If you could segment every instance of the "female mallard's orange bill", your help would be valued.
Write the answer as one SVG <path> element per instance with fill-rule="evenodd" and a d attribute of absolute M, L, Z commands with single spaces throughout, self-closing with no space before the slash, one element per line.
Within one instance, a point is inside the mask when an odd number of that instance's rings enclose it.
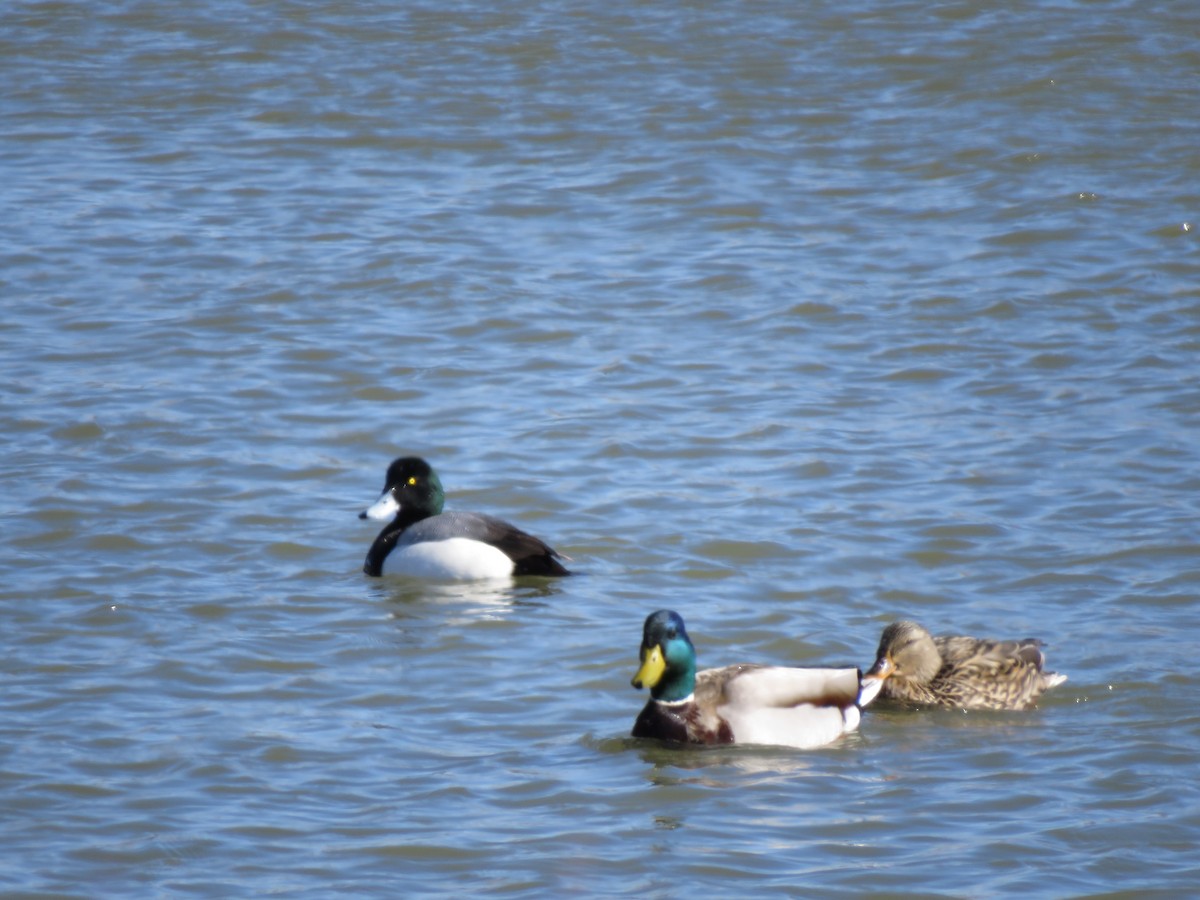
<path fill-rule="evenodd" d="M 869 671 L 863 677 L 869 677 L 876 678 L 882 681 L 888 678 L 895 671 L 895 666 L 890 657 L 884 656 L 879 658 Z"/>

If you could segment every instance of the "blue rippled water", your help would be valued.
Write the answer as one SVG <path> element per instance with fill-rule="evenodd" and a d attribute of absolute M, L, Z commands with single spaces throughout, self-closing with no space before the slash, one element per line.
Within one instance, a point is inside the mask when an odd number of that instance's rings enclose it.
<path fill-rule="evenodd" d="M 0 289 L 0 483 L 0 893 L 13 896 L 605 895 L 1184 896 L 1199 884 L 1200 796 L 1193 784 L 1200 734 L 1189 691 L 1200 574 L 1200 169 L 1194 4 L 879 4 L 535 5 L 233 2 L 187 7 L 22 1 L 0 10 Z M 626 737 L 644 697 L 630 687 L 644 615 L 664 606 L 686 616 L 702 663 L 870 664 L 882 626 L 903 615 L 944 631 L 1045 639 L 1051 665 L 1071 679 L 1021 715 L 869 711 L 859 732 L 819 752 L 740 747 L 686 753 Z M 432 585 L 360 574 L 373 529 L 355 514 L 377 496 L 387 461 L 405 452 L 431 459 L 455 507 L 498 513 L 569 553 L 579 578 L 507 585 Z"/>

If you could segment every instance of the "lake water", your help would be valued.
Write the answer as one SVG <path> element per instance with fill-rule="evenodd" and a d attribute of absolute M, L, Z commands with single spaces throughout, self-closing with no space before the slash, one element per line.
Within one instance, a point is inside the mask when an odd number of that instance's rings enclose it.
<path fill-rule="evenodd" d="M 0 893 L 25 896 L 650 895 L 1181 896 L 1200 886 L 1200 718 L 1193 707 L 1200 587 L 1200 8 L 1194 3 L 586 3 L 547 4 L 286 2 L 176 4 L 13 1 L 0 10 L 0 293 L 2 548 L 0 571 Z M 626 738 L 645 695 L 630 688 L 644 616 L 666 606 L 684 614 L 704 664 L 870 664 L 882 626 L 903 615 L 942 631 L 1045 639 L 1050 665 L 1071 678 L 1025 714 L 868 712 L 857 735 L 814 753 L 749 747 L 684 753 Z M 423 454 L 441 471 L 450 506 L 507 517 L 571 556 L 581 578 L 497 585 L 425 585 L 359 571 L 377 526 L 355 518 L 378 494 L 387 462 L 399 454 Z"/>

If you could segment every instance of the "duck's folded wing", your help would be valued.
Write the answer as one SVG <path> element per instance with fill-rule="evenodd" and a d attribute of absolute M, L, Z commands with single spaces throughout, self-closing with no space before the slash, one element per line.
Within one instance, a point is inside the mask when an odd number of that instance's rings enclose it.
<path fill-rule="evenodd" d="M 1042 641 L 1031 638 L 1019 641 L 1007 640 L 981 639 L 963 636 L 936 637 L 935 642 L 945 664 L 950 666 L 977 665 L 986 667 L 1000 665 L 1013 660 L 1040 668 L 1044 662 L 1044 656 L 1040 649 L 1043 645 Z"/>
<path fill-rule="evenodd" d="M 1041 642 L 1033 638 L 1022 641 L 1004 640 L 986 640 L 963 637 L 939 639 L 938 646 L 946 666 L 981 677 L 1002 677 L 1016 670 L 1027 668 L 1037 671 L 1043 669 L 1045 658 L 1040 649 Z"/>
<path fill-rule="evenodd" d="M 401 544 L 464 538 L 495 546 L 513 560 L 516 566 L 515 574 L 569 574 L 557 560 L 564 557 L 540 539 L 523 531 L 510 523 L 488 514 L 465 511 L 450 511 L 417 522 L 408 528 L 401 540 Z"/>
<path fill-rule="evenodd" d="M 977 664 L 1001 675 L 1010 671 L 1021 671 L 1036 672 L 1042 689 L 1053 687 L 1066 681 L 1067 675 L 1046 670 L 1046 658 L 1041 648 L 1046 644 L 1037 638 L 1027 638 L 1019 641 L 1001 641 L 989 642 L 988 651 Z"/>
<path fill-rule="evenodd" d="M 495 517 L 475 512 L 450 511 L 421 520 L 409 526 L 404 535 L 404 543 L 447 540 L 455 538 L 462 538 L 489 543 L 493 543 L 515 529 L 515 527 Z"/>
<path fill-rule="evenodd" d="M 812 747 L 824 745 L 857 727 L 860 717 L 858 705 L 860 675 L 858 669 L 808 669 L 776 667 L 747 668 L 725 682 L 723 701 L 717 712 L 729 723 L 737 742 Z"/>
<path fill-rule="evenodd" d="M 800 704 L 841 706 L 846 703 L 854 703 L 858 699 L 860 674 L 858 669 L 799 668 L 764 666 L 760 667 L 745 667 L 725 682 L 724 692 L 726 704 L 749 708 L 773 707 L 778 708 L 792 707 Z"/>

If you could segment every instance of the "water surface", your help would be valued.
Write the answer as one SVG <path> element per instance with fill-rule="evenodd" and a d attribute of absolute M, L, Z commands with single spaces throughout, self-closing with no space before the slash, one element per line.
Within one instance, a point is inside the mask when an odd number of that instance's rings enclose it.
<path fill-rule="evenodd" d="M 0 340 L 3 548 L 0 558 L 0 891 L 28 897 L 615 893 L 977 896 L 1179 895 L 1199 883 L 1200 795 L 1193 783 L 1200 733 L 1191 693 L 1200 573 L 1200 172 L 1195 5 L 930 3 L 608 5 L 218 3 L 177 9 L 135 1 L 11 3 L 1 14 Z M 882 626 L 904 615 L 941 630 L 1046 639 L 1051 665 L 1071 680 L 1024 714 L 870 712 L 857 735 L 815 753 L 752 747 L 683 753 L 626 739 L 644 696 L 630 689 L 643 617 L 662 606 L 683 613 L 705 663 L 869 664 Z M 377 495 L 388 460 L 404 452 L 425 455 L 439 468 L 452 506 L 504 515 L 572 556 L 581 578 L 496 585 L 427 585 L 359 572 L 375 526 L 354 516 Z"/>

